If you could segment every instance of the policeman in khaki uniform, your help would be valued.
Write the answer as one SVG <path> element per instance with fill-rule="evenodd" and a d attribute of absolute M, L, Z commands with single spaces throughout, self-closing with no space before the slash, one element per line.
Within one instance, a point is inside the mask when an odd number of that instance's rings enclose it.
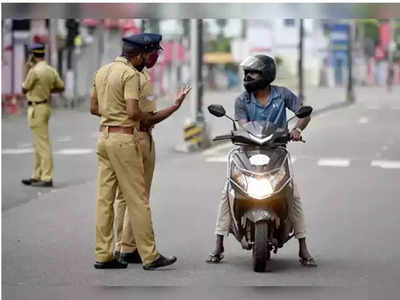
<path fill-rule="evenodd" d="M 146 42 L 143 36 L 133 36 L 123 39 L 123 46 L 122 55 L 116 58 L 115 61 L 100 68 L 95 76 L 91 102 L 91 114 L 101 116 L 101 134 L 99 138 L 97 147 L 98 165 L 96 227 L 96 259 L 95 268 L 104 269 L 126 268 L 127 264 L 115 258 L 113 253 L 114 237 L 113 227 L 114 219 L 114 204 L 117 185 L 124 196 L 130 223 L 136 242 L 138 251 L 143 261 L 143 269 L 151 270 L 172 264 L 176 261 L 176 257 L 165 257 L 159 254 L 156 249 L 152 224 L 150 207 L 147 199 L 144 174 L 143 154 L 142 150 L 143 136 L 140 132 L 140 122 L 147 129 L 166 118 L 179 108 L 190 89 L 185 89 L 178 96 L 174 105 L 167 109 L 153 114 L 141 111 L 139 103 L 142 98 L 140 86 L 140 73 L 143 69 L 148 55 L 146 51 Z"/>
<path fill-rule="evenodd" d="M 45 47 L 40 44 L 34 44 L 31 48 L 31 55 L 25 67 L 24 81 L 22 87 L 22 93 L 27 94 L 28 104 L 28 123 L 33 132 L 35 156 L 34 171 L 32 178 L 22 180 L 22 184 L 42 187 L 52 187 L 53 171 L 53 162 L 49 135 L 48 122 L 51 114 L 50 101 L 50 94 L 64 92 L 64 83 L 55 69 L 47 64 L 44 59 L 45 51 Z"/>
<path fill-rule="evenodd" d="M 142 263 L 141 259 L 136 249 L 136 244 L 132 228 L 129 223 L 129 217 L 126 213 L 126 203 L 121 192 L 118 191 L 116 202 L 117 206 L 116 212 L 117 238 L 117 246 L 116 255 L 120 255 L 122 259 L 128 263 Z M 148 70 L 154 66 L 157 61 L 159 53 L 162 49 L 160 43 L 162 36 L 158 34 L 145 33 L 144 36 L 148 37 L 146 51 L 148 55 L 146 62 L 146 67 L 142 70 L 140 79 L 141 97 L 139 104 L 141 111 L 150 113 L 154 113 L 157 109 L 154 97 L 153 88 Z M 144 175 L 147 201 L 149 201 L 151 187 L 155 164 L 155 147 L 151 132 L 152 128 L 145 128 L 141 126 L 139 134 L 143 135 L 141 146 L 143 155 Z M 124 228 L 124 236 L 122 229 Z"/>

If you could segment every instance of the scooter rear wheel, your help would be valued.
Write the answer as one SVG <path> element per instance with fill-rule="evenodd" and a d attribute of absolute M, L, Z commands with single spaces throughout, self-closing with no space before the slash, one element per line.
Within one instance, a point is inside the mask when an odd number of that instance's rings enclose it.
<path fill-rule="evenodd" d="M 265 221 L 260 221 L 255 224 L 255 238 L 253 248 L 253 268 L 255 272 L 264 272 L 267 266 L 267 262 L 270 258 L 270 250 L 268 246 L 268 223 Z"/>

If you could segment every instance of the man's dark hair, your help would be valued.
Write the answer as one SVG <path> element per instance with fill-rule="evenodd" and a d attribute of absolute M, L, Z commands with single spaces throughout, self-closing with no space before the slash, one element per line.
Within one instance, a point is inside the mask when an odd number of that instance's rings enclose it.
<path fill-rule="evenodd" d="M 46 53 L 32 53 L 34 57 L 39 58 L 44 58 L 45 54 Z"/>
<path fill-rule="evenodd" d="M 144 51 L 141 47 L 126 43 L 123 43 L 122 48 L 122 53 L 121 55 L 130 59 L 131 58 L 137 56 L 141 53 L 144 53 Z"/>

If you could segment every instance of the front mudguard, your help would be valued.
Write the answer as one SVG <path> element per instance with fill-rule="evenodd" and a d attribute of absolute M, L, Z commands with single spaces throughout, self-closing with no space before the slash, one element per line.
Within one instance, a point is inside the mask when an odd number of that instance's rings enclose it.
<path fill-rule="evenodd" d="M 267 222 L 275 224 L 275 228 L 279 228 L 280 224 L 280 219 L 277 215 L 277 214 L 270 210 L 260 209 L 253 209 L 248 211 L 244 214 L 244 218 L 255 224 L 256 223 L 262 221 L 267 221 Z"/>

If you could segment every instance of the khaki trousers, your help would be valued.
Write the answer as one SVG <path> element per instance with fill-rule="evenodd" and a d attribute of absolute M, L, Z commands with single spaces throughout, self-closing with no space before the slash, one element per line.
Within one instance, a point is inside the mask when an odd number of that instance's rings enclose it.
<path fill-rule="evenodd" d="M 116 215 L 117 243 L 116 247 L 117 251 L 126 253 L 135 251 L 137 249 L 136 244 L 135 237 L 132 231 L 132 227 L 130 223 L 130 219 L 126 210 L 126 202 L 123 194 L 120 189 L 118 189 L 116 203 Z M 151 187 L 155 164 L 155 148 L 154 141 L 151 135 L 145 132 L 137 132 L 142 137 L 139 144 L 142 154 L 144 170 L 144 177 L 147 203 L 149 203 Z"/>
<path fill-rule="evenodd" d="M 142 139 L 136 131 L 134 135 L 117 133 L 109 133 L 104 129 L 99 138 L 97 146 L 98 166 L 97 191 L 96 226 L 96 261 L 103 262 L 113 259 L 114 233 L 113 229 L 114 223 L 114 205 L 117 185 L 125 197 L 126 206 L 130 219 L 131 228 L 136 242 L 138 251 L 143 261 L 143 264 L 149 264 L 159 258 L 159 254 L 156 249 L 150 208 L 147 198 L 144 177 L 144 168 L 140 144 Z"/>
<path fill-rule="evenodd" d="M 305 221 L 300 195 L 299 195 L 297 186 L 298 185 L 294 184 L 294 194 L 293 201 L 288 203 L 288 217 L 294 228 L 295 237 L 298 239 L 305 238 L 306 234 L 306 230 Z M 220 204 L 218 210 L 216 226 L 215 235 L 225 235 L 228 233 L 231 223 L 231 216 L 229 206 L 229 201 L 227 192 L 228 186 L 228 182 L 226 182 L 222 191 Z"/>
<path fill-rule="evenodd" d="M 34 179 L 45 181 L 50 181 L 53 177 L 53 162 L 50 139 L 49 138 L 49 131 L 48 124 L 51 113 L 51 109 L 49 104 L 33 104 L 28 107 L 28 123 L 31 129 L 33 134 L 34 146 L 34 171 L 32 177 Z"/>

